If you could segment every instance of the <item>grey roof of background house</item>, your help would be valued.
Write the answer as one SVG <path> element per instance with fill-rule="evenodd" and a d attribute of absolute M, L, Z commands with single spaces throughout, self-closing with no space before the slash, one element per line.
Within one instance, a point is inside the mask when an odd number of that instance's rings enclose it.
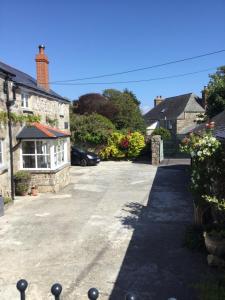
<path fill-rule="evenodd" d="M 168 98 L 164 100 L 159 104 L 144 115 L 145 120 L 148 122 L 152 120 L 158 120 L 165 119 L 165 117 L 168 119 L 176 119 L 184 112 L 200 112 L 198 113 L 204 112 L 204 108 L 199 104 L 200 98 L 196 95 L 193 93 L 187 93 L 189 94 L 180 95 Z"/>
<path fill-rule="evenodd" d="M 47 91 L 41 87 L 37 85 L 37 81 L 34 78 L 27 74 L 4 63 L 0 61 L 0 70 L 7 72 L 14 75 L 12 78 L 13 81 L 19 85 L 17 86 L 23 86 L 31 89 L 35 91 L 36 93 L 50 97 L 61 102 L 65 102 L 69 103 L 70 101 L 56 93 L 52 90 Z"/>
<path fill-rule="evenodd" d="M 209 121 L 211 121 L 215 122 L 215 126 L 213 131 L 213 135 L 218 138 L 225 139 L 225 110 L 223 111 L 214 117 Z M 203 132 L 206 128 L 206 123 L 208 123 L 209 122 L 205 122 L 196 127 L 192 132 L 199 133 Z"/>

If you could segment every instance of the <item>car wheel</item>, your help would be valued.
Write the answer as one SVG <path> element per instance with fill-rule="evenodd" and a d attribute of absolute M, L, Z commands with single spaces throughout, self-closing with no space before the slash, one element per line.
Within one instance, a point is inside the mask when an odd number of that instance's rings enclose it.
<path fill-rule="evenodd" d="M 84 167 L 85 166 L 87 166 L 87 160 L 85 159 L 81 159 L 80 164 L 80 165 Z"/>

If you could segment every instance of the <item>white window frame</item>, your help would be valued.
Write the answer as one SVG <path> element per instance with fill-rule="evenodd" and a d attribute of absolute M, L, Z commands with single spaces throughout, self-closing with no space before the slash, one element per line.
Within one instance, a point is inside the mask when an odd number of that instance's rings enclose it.
<path fill-rule="evenodd" d="M 48 139 L 24 139 L 21 144 L 20 151 L 20 169 L 25 170 L 43 170 L 47 171 L 56 170 L 64 165 L 68 164 L 67 149 L 67 141 L 66 137 L 61 139 L 50 140 Z M 50 167 L 48 168 L 36 168 L 38 167 L 32 168 L 24 168 L 23 165 L 23 157 L 25 156 L 35 156 L 35 166 L 37 166 L 37 160 L 38 156 L 49 156 L 50 158 Z M 25 154 L 22 153 L 22 143 L 24 142 L 35 142 L 35 153 Z M 46 140 L 49 144 L 49 154 L 41 154 L 37 153 L 37 142 L 39 141 L 46 142 Z M 57 158 L 60 154 L 62 155 L 63 153 L 64 157 L 64 160 L 59 163 L 55 163 L 55 154 Z M 59 141 L 62 145 L 62 149 L 65 151 L 58 151 L 55 153 L 54 149 L 57 143 L 59 143 Z"/>
<path fill-rule="evenodd" d="M 2 139 L 0 139 L 0 157 L 1 159 L 0 164 L 0 168 L 2 168 L 4 164 L 4 140 Z"/>
<path fill-rule="evenodd" d="M 21 107 L 25 109 L 28 109 L 30 105 L 29 104 L 29 98 L 30 98 L 28 93 L 24 92 L 22 92 L 21 95 Z M 24 101 L 24 96 L 26 98 Z"/>

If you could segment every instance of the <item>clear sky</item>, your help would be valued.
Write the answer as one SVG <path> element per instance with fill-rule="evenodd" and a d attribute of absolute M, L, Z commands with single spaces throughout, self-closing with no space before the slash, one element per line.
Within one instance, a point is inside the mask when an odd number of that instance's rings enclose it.
<path fill-rule="evenodd" d="M 34 59 L 39 44 L 45 44 L 50 63 L 50 81 L 71 79 L 129 70 L 134 68 L 143 67 L 211 52 L 225 48 L 225 0 L 91 0 L 66 0 L 62 1 L 54 0 L 12 0 L 10 1 L 2 1 L 0 7 L 0 60 L 29 74 L 36 77 L 36 71 Z M 214 70 L 180 78 L 140 83 L 114 84 L 99 84 L 83 86 L 65 86 L 51 85 L 52 89 L 64 96 L 74 99 L 85 93 L 94 92 L 100 92 L 106 88 L 122 89 L 127 88 L 133 91 L 139 99 L 144 110 L 152 106 L 154 97 L 160 95 L 167 97 L 190 92 L 194 92 L 199 95 L 201 90 L 208 82 L 208 74 Z M 92 80 L 86 82 L 104 82 L 134 80 L 168 76 L 215 67 L 225 64 L 225 52 L 195 60 L 153 69 L 123 75 Z"/>

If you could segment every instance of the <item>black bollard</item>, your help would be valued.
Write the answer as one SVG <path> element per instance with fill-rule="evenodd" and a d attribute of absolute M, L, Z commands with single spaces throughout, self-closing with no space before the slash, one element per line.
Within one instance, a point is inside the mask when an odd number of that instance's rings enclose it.
<path fill-rule="evenodd" d="M 24 279 L 22 279 L 18 281 L 16 286 L 20 293 L 20 298 L 21 300 L 25 300 L 25 290 L 26 290 L 28 286 L 28 282 Z"/>
<path fill-rule="evenodd" d="M 88 294 L 88 298 L 91 300 L 95 300 L 99 297 L 99 293 L 97 289 L 95 288 L 91 288 L 90 290 L 89 288 Z"/>
<path fill-rule="evenodd" d="M 135 294 L 131 293 L 127 293 L 125 297 L 125 300 L 137 300 L 137 298 Z"/>
<path fill-rule="evenodd" d="M 56 300 L 60 300 L 60 295 L 62 291 L 62 286 L 58 283 L 56 283 L 52 285 L 51 289 L 51 293 L 54 295 L 55 299 Z"/>

